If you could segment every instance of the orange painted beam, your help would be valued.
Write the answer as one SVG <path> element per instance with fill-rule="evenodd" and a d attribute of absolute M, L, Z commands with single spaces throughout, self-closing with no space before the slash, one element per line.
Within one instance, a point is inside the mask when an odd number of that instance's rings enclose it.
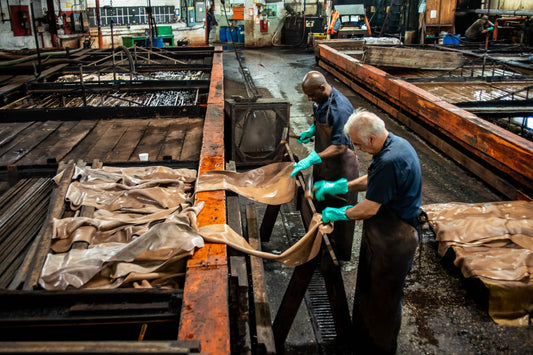
<path fill-rule="evenodd" d="M 226 245 L 220 244 L 206 244 L 204 248 L 198 249 L 188 261 L 179 331 L 177 340 L 199 340 L 201 344 L 201 352 L 211 354 L 230 354 L 228 269 Z M 199 174 L 209 170 L 224 170 L 224 102 L 223 79 L 223 54 L 221 48 L 217 47 L 214 52 L 209 93 L 203 132 L 203 138 L 199 166 Z M 226 224 L 225 191 L 220 191 L 196 193 L 196 203 L 202 201 L 206 204 L 198 216 L 198 222 L 200 226 L 215 224 Z"/>
<path fill-rule="evenodd" d="M 377 101 L 385 101 L 401 110 L 417 117 L 420 121 L 434 128 L 454 142 L 513 179 L 522 186 L 531 189 L 533 185 L 533 143 L 498 126 L 484 120 L 476 115 L 449 103 L 408 82 L 392 77 L 384 71 L 363 63 L 324 44 L 319 44 L 320 59 L 376 96 Z"/>

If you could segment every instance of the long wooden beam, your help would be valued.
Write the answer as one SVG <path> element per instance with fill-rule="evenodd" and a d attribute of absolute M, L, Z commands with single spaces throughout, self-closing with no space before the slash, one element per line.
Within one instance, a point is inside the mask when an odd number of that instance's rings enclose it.
<path fill-rule="evenodd" d="M 395 116 L 398 112 L 414 117 L 421 123 L 448 140 L 462 150 L 466 151 L 482 163 L 490 166 L 501 175 L 507 176 L 516 182 L 516 189 L 512 190 L 500 191 L 513 199 L 517 198 L 522 192 L 531 193 L 533 185 L 533 143 L 502 128 L 486 121 L 470 112 L 459 108 L 405 81 L 391 77 L 385 72 L 372 66 L 364 64 L 357 60 L 325 45 L 319 45 L 319 54 L 322 66 L 337 71 L 367 92 L 371 92 L 375 99 L 385 104 Z M 486 181 L 485 177 L 477 171 L 470 169 L 474 174 Z M 468 163 L 457 161 L 469 169 Z"/>
<path fill-rule="evenodd" d="M 227 250 L 224 244 L 208 244 L 200 249 L 188 260 L 183 302 L 178 336 L 178 340 L 199 340 L 201 344 L 201 351 L 210 354 L 230 354 L 230 346 L 228 291 L 228 275 Z M 203 139 L 198 174 L 211 170 L 224 170 L 224 102 L 223 79 L 223 53 L 221 48 L 217 48 L 213 57 L 213 67 L 211 73 L 211 81 L 203 133 Z M 214 191 L 196 193 L 196 204 L 202 201 L 206 204 L 198 217 L 198 222 L 200 226 L 212 224 L 224 224 L 226 220 L 225 191 Z"/>

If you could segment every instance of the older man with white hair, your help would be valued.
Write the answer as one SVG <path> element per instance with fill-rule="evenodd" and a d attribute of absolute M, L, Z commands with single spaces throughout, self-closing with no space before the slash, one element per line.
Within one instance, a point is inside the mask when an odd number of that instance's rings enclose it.
<path fill-rule="evenodd" d="M 420 164 L 415 150 L 406 140 L 387 131 L 383 121 L 376 115 L 367 111 L 359 110 L 350 116 L 344 127 L 344 133 L 350 137 L 354 148 L 373 155 L 368 174 L 346 183 L 347 186 L 338 186 L 341 182 L 317 182 L 314 193 L 317 199 L 326 194 L 333 194 L 346 188 L 350 191 L 366 191 L 366 199 L 354 206 L 346 206 L 339 208 L 326 207 L 322 212 L 323 222 L 364 219 L 354 304 L 353 319 L 357 348 L 373 354 L 392 354 L 396 351 L 398 335 L 401 323 L 401 304 L 405 279 L 411 267 L 418 243 L 418 217 L 420 212 L 422 180 Z"/>

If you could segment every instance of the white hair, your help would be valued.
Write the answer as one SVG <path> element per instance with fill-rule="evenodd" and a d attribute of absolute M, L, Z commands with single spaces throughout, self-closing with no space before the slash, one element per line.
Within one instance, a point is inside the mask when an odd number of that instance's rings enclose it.
<path fill-rule="evenodd" d="M 355 131 L 361 139 L 366 141 L 370 135 L 378 135 L 382 134 L 385 130 L 385 125 L 383 120 L 375 114 L 366 110 L 362 109 L 357 109 L 348 119 L 344 127 L 344 133 L 347 137 L 351 131 Z"/>

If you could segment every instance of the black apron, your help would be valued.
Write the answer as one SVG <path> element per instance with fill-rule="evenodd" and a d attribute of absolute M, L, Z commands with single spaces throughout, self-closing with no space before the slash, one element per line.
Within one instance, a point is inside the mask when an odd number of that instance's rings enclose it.
<path fill-rule="evenodd" d="M 344 153 L 335 157 L 328 159 L 324 159 L 321 164 L 313 165 L 313 177 L 315 182 L 320 180 L 335 181 L 342 178 L 346 178 L 349 181 L 359 177 L 359 163 L 355 152 L 347 147 Z M 334 231 L 330 234 L 337 258 L 341 260 L 350 260 L 353 240 L 355 221 L 336 221 L 334 224 Z M 334 196 L 326 195 L 324 201 L 315 201 L 315 206 L 320 213 L 325 207 L 334 207 L 338 208 L 348 205 L 355 205 L 357 202 L 357 192 L 348 192 L 347 194 Z M 331 132 L 328 123 L 321 123 L 316 118 L 314 123 L 316 128 L 315 139 L 315 150 L 318 154 L 331 145 Z M 329 106 L 326 116 L 326 122 L 328 122 Z"/>
<path fill-rule="evenodd" d="M 355 336 L 355 349 L 362 354 L 394 354 L 397 346 L 397 338 L 401 323 L 401 304 L 406 276 L 411 268 L 418 243 L 418 234 L 415 228 L 400 218 L 386 206 L 382 205 L 377 214 L 364 222 L 355 293 L 353 317 Z"/>

